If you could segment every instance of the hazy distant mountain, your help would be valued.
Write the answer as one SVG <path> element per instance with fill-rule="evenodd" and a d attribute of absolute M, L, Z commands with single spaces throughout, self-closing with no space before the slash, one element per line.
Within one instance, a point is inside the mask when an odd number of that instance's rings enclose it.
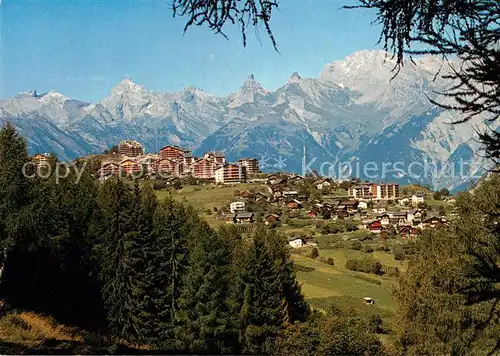
<path fill-rule="evenodd" d="M 225 98 L 219 98 L 192 87 L 177 93 L 154 93 L 126 79 L 112 89 L 110 96 L 95 104 L 78 101 L 53 92 L 43 94 L 28 92 L 0 102 L 0 119 L 12 121 L 28 139 L 30 152 L 54 152 L 65 159 L 101 151 L 125 138 L 138 139 L 151 151 L 166 144 L 176 144 L 195 149 L 195 154 L 210 150 L 223 150 L 231 161 L 248 155 L 260 158 L 266 170 L 284 170 L 302 173 L 304 146 L 306 150 L 306 167 L 338 175 L 340 161 L 355 168 L 352 173 L 366 179 L 381 180 L 414 181 L 432 186 L 453 188 L 466 185 L 482 168 L 483 163 L 478 154 L 479 146 L 473 138 L 474 127 L 484 127 L 482 117 L 461 125 L 448 124 L 460 118 L 458 113 L 444 111 L 431 105 L 426 96 L 436 97 L 435 91 L 446 89 L 450 84 L 434 76 L 440 70 L 447 70 L 447 64 L 435 57 L 427 56 L 406 64 L 392 81 L 394 62 L 381 51 L 359 51 L 342 60 L 327 64 L 318 78 L 302 78 L 295 72 L 283 86 L 274 91 L 265 90 L 251 74 L 239 90 Z M 379 172 L 362 170 L 367 162 Z M 382 164 L 387 167 L 382 177 Z M 402 169 L 393 169 L 396 162 Z M 407 176 L 411 169 L 413 177 Z"/>

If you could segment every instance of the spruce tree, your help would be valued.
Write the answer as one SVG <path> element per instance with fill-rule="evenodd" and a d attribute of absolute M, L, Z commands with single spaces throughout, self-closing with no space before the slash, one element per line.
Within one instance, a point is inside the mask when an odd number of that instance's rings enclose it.
<path fill-rule="evenodd" d="M 135 221 L 135 227 L 131 237 L 132 237 L 130 253 L 131 264 L 134 270 L 131 282 L 132 289 L 131 293 L 135 303 L 136 308 L 134 312 L 134 323 L 138 331 L 134 336 L 135 340 L 145 343 L 150 342 L 154 328 L 152 324 L 154 312 L 154 304 L 151 296 L 154 291 L 153 281 L 148 278 L 148 269 L 150 261 L 154 256 L 155 245 L 156 243 L 153 232 L 153 220 L 154 214 L 157 204 L 156 196 L 147 184 L 142 190 L 139 187 L 138 179 L 134 181 L 133 206 L 133 218 Z"/>
<path fill-rule="evenodd" d="M 287 319 L 286 300 L 283 294 L 283 287 L 279 277 L 279 271 L 267 245 L 266 236 L 258 231 L 238 247 L 234 256 L 231 307 L 234 314 L 239 335 L 238 339 L 242 353 L 259 354 L 272 352 L 275 337 Z"/>
<path fill-rule="evenodd" d="M 137 197 L 133 195 L 129 188 L 121 180 L 112 180 L 106 182 L 102 188 L 99 198 L 103 218 L 102 245 L 100 249 L 101 273 L 103 284 L 103 295 L 110 329 L 114 335 L 130 341 L 140 340 L 141 336 L 140 323 L 137 319 L 140 310 L 137 286 L 138 280 L 136 246 L 137 241 L 140 237 L 137 223 L 135 219 Z"/>
<path fill-rule="evenodd" d="M 150 295 L 152 299 L 154 311 L 154 328 L 152 332 L 156 339 L 155 343 L 166 349 L 177 349 L 178 345 L 175 338 L 175 329 L 178 325 L 180 305 L 180 299 L 189 263 L 189 255 L 186 226 L 188 219 L 184 206 L 170 198 L 159 204 L 155 212 L 153 221 L 155 245 L 146 270 L 146 278 L 153 287 Z"/>
<path fill-rule="evenodd" d="M 26 288 L 30 289 L 29 284 L 37 268 L 35 249 L 39 244 L 36 221 L 38 217 L 35 213 L 34 205 L 35 197 L 33 180 L 25 176 L 33 174 L 33 167 L 29 168 L 23 172 L 23 167 L 29 160 L 25 141 L 10 123 L 6 123 L 0 131 L 0 257 L 0 298 L 5 299 L 7 303 L 16 306 L 27 306 L 32 304 L 34 294 L 26 293 Z M 23 283 L 19 283 L 22 279 Z"/>
<path fill-rule="evenodd" d="M 306 302 L 299 283 L 296 279 L 293 263 L 290 257 L 290 253 L 284 236 L 274 231 L 269 231 L 264 229 L 259 233 L 266 236 L 267 244 L 277 269 L 278 275 L 275 277 L 280 281 L 282 288 L 282 293 L 286 301 L 287 319 L 288 323 L 302 322 L 306 320 L 310 312 L 309 304 Z"/>
<path fill-rule="evenodd" d="M 207 226 L 205 222 L 200 222 L 201 225 L 192 250 L 190 254 L 190 262 L 187 274 L 185 287 L 181 296 L 180 305 L 182 309 L 178 337 L 182 342 L 182 349 L 190 353 L 203 354 L 227 354 L 235 352 L 234 343 L 236 336 L 231 320 L 234 316 L 230 312 L 228 303 L 229 295 L 231 258 L 233 243 L 222 234 L 216 233 Z"/>

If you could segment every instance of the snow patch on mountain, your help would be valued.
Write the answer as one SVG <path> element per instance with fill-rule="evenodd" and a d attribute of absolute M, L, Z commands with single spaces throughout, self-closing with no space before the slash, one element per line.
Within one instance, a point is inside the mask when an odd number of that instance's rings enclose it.
<path fill-rule="evenodd" d="M 276 167 L 276 163 L 266 162 L 268 170 L 289 170 L 301 173 L 303 148 L 307 146 L 307 156 L 315 160 L 315 168 L 319 168 L 322 163 L 342 160 L 375 161 L 399 160 L 409 164 L 413 162 L 430 162 L 437 167 L 428 177 L 400 177 L 402 182 L 412 181 L 451 188 L 464 185 L 476 173 L 481 171 L 484 162 L 477 154 L 481 148 L 474 138 L 474 127 L 484 128 L 484 117 L 459 125 L 448 124 L 463 118 L 459 113 L 435 108 L 427 98 L 440 99 L 436 93 L 449 87 L 452 83 L 435 74 L 447 72 L 454 63 L 435 56 L 418 57 L 406 61 L 394 78 L 397 62 L 383 51 L 359 51 L 342 60 L 326 64 L 319 78 L 304 78 L 294 71 L 285 84 L 274 91 L 266 90 L 252 74 L 243 82 L 239 90 L 227 97 L 217 97 L 190 85 L 175 93 L 151 91 L 129 79 L 124 79 L 113 88 L 108 97 L 97 103 L 88 103 L 73 99 L 56 92 L 41 93 L 30 91 L 0 102 L 0 120 L 13 122 L 28 139 L 30 152 L 49 152 L 53 150 L 63 159 L 71 159 L 85 154 L 99 152 L 125 138 L 140 140 L 150 152 L 168 143 L 202 151 L 224 150 L 231 160 L 247 156 L 266 157 L 287 163 L 285 167 Z M 442 168 L 455 166 L 465 159 L 470 166 L 463 178 L 450 177 L 442 173 Z"/>

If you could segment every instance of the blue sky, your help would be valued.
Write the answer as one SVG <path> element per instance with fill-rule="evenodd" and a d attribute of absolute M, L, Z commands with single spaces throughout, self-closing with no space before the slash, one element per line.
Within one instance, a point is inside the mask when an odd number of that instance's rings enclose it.
<path fill-rule="evenodd" d="M 0 98 L 11 97 L 19 92 L 34 89 L 41 91 L 56 90 L 68 96 L 89 101 L 98 101 L 108 95 L 112 87 L 125 77 L 154 91 L 178 91 L 190 84 L 216 95 L 226 95 L 238 89 L 250 72 L 266 88 L 273 90 L 285 83 L 292 72 L 297 71 L 304 77 L 317 77 L 326 63 L 343 58 L 356 50 L 377 48 L 379 29 L 370 24 L 374 17 L 373 13 L 360 10 L 338 10 L 342 5 L 352 3 L 352 0 L 281 0 L 280 9 L 274 12 L 271 24 L 281 53 L 276 53 L 264 31 L 260 31 L 260 43 L 252 28 L 248 34 L 248 46 L 243 48 L 240 32 L 236 26 L 229 26 L 226 30 L 229 40 L 214 34 L 207 28 L 192 28 L 183 35 L 185 18 L 173 18 L 168 2 L 163 0 L 3 0 L 0 6 L 0 24 L 2 35 L 0 44 L 1 60 L 1 75 Z"/>

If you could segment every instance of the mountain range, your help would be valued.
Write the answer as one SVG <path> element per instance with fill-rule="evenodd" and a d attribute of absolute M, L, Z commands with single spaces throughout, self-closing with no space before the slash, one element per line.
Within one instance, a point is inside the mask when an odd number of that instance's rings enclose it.
<path fill-rule="evenodd" d="M 429 98 L 440 99 L 437 93 L 450 87 L 451 83 L 435 73 L 446 71 L 450 63 L 434 56 L 424 56 L 406 62 L 394 78 L 395 63 L 385 52 L 363 50 L 325 66 L 318 78 L 304 78 L 294 72 L 284 85 L 274 91 L 266 90 L 251 74 L 238 91 L 226 97 L 218 97 L 191 86 L 175 93 L 152 92 L 126 78 L 112 89 L 110 95 L 97 103 L 84 102 L 53 91 L 41 94 L 35 91 L 26 92 L 0 102 L 0 120 L 12 122 L 27 139 L 30 152 L 55 152 L 61 159 L 69 160 L 91 153 L 99 153 L 123 139 L 135 139 L 143 143 L 148 151 L 155 151 L 165 145 L 174 144 L 193 149 L 195 154 L 216 150 L 225 152 L 228 161 L 250 156 L 260 159 L 263 171 L 287 171 L 301 173 L 313 168 L 323 175 L 342 176 L 358 176 L 363 179 L 425 184 L 435 189 L 445 187 L 451 190 L 466 186 L 484 171 L 486 162 L 482 159 L 474 131 L 485 127 L 483 116 L 463 124 L 450 125 L 463 117 L 458 112 L 444 110 L 430 103 Z"/>

